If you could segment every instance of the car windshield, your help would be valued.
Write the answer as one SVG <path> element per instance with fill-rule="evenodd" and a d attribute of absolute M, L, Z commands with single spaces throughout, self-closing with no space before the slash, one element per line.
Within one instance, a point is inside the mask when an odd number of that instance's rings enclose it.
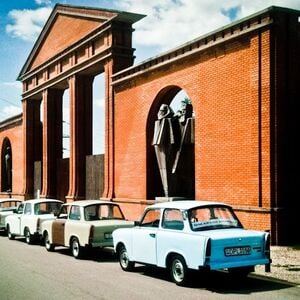
<path fill-rule="evenodd" d="M 0 202 L 0 209 L 6 210 L 7 209 L 15 208 L 19 205 L 21 201 L 10 200 L 6 201 Z"/>
<path fill-rule="evenodd" d="M 86 207 L 85 206 L 84 212 L 85 220 L 88 221 L 98 220 L 109 219 L 124 219 L 124 216 L 118 205 L 110 204 L 94 204 Z"/>
<path fill-rule="evenodd" d="M 200 207 L 192 209 L 188 211 L 188 216 L 191 228 L 194 231 L 198 231 L 218 229 L 237 228 L 241 228 L 242 226 L 240 222 L 234 213 L 231 208 L 224 206 L 208 206 L 204 207 Z"/>
<path fill-rule="evenodd" d="M 38 203 L 34 204 L 34 213 L 35 215 L 50 214 L 56 214 L 59 210 L 61 206 L 61 203 L 59 202 L 40 202 L 42 203 Z"/>

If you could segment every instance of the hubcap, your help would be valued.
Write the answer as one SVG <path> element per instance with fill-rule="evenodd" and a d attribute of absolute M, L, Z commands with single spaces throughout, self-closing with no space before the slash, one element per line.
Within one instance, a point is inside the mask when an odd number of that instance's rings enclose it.
<path fill-rule="evenodd" d="M 126 252 L 127 251 L 122 251 L 120 257 L 120 261 L 123 267 L 126 268 L 128 266 L 128 262 L 129 262 L 128 256 Z"/>
<path fill-rule="evenodd" d="M 178 260 L 176 259 L 173 263 L 173 275 L 174 279 L 178 282 L 181 282 L 183 280 L 184 276 L 184 269 L 182 263 Z"/>
<path fill-rule="evenodd" d="M 26 242 L 29 243 L 30 241 L 30 234 L 28 230 L 26 230 L 25 234 Z"/>
<path fill-rule="evenodd" d="M 51 248 L 50 247 L 50 244 L 49 239 L 47 234 L 45 237 L 45 244 L 47 249 Z"/>
<path fill-rule="evenodd" d="M 72 247 L 73 251 L 73 255 L 76 256 L 78 256 L 79 248 L 78 242 L 75 240 L 72 245 L 74 245 Z"/>

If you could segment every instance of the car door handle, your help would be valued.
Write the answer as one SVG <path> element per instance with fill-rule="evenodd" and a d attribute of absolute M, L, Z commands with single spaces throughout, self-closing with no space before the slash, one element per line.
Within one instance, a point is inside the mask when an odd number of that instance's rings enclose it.
<path fill-rule="evenodd" d="M 155 238 L 156 234 L 154 233 L 150 233 L 149 236 L 153 238 Z"/>

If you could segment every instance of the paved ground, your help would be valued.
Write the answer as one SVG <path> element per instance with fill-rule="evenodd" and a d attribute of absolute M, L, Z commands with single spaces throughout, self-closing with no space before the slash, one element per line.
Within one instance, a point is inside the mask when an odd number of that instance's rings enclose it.
<path fill-rule="evenodd" d="M 264 266 L 256 267 L 256 272 L 254 273 L 261 275 L 266 276 L 296 284 L 300 286 L 300 245 L 292 247 L 274 246 L 271 247 L 271 257 L 272 259 L 271 272 L 266 274 Z"/>

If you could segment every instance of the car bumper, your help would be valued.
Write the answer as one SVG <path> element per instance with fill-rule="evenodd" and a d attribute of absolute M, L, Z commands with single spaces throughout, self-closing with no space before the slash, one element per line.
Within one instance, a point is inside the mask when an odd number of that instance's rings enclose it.
<path fill-rule="evenodd" d="M 212 270 L 218 270 L 232 268 L 245 267 L 249 266 L 264 265 L 270 265 L 271 261 L 271 260 L 267 258 L 262 258 L 264 259 L 248 260 L 239 261 L 229 262 L 208 262 L 206 266 L 204 267 Z"/>

